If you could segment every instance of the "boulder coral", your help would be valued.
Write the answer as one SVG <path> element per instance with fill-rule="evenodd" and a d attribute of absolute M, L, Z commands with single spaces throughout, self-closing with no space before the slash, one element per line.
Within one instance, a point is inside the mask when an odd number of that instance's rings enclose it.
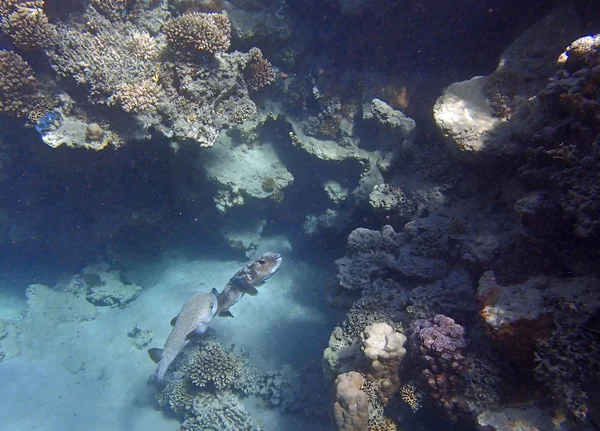
<path fill-rule="evenodd" d="M 377 322 L 366 327 L 363 332 L 362 337 L 362 349 L 366 363 L 366 378 L 376 385 L 378 397 L 383 406 L 390 400 L 400 388 L 400 367 L 406 352 L 404 345 L 407 339 L 402 333 L 396 331 L 388 324 L 384 322 Z"/>
<path fill-rule="evenodd" d="M 368 394 L 361 390 L 364 379 L 360 373 L 351 370 L 351 372 L 339 375 L 335 382 L 335 400 L 333 406 L 333 410 L 334 422 L 338 431 L 369 431 L 370 404 Z"/>

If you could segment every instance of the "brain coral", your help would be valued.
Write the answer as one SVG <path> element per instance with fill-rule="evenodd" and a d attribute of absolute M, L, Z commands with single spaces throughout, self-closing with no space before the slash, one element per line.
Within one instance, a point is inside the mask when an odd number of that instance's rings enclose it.
<path fill-rule="evenodd" d="M 214 54 L 218 52 L 224 52 L 229 48 L 231 39 L 231 24 L 228 17 L 224 14 L 208 13 L 189 13 L 170 20 L 163 26 L 163 31 L 170 46 L 177 51 L 184 53 L 209 53 Z"/>
<path fill-rule="evenodd" d="M 32 69 L 19 55 L 11 51 L 0 50 L 0 112 L 18 116 L 26 114 L 33 106 L 35 102 L 35 90 L 37 86 L 37 82 Z"/>

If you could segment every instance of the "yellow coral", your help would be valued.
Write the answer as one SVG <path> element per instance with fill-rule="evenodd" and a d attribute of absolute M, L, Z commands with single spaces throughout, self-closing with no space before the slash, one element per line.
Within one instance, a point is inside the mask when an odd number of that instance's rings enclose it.
<path fill-rule="evenodd" d="M 410 406 L 413 412 L 415 412 L 420 409 L 423 395 L 416 386 L 413 381 L 403 385 L 400 389 L 400 395 L 403 401 Z"/>

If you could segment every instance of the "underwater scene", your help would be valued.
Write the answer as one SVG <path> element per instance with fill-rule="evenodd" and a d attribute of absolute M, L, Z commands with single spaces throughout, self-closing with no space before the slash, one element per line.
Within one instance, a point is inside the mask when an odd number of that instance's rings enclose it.
<path fill-rule="evenodd" d="M 0 0 L 0 431 L 600 431 L 600 3 L 589 0 Z"/>

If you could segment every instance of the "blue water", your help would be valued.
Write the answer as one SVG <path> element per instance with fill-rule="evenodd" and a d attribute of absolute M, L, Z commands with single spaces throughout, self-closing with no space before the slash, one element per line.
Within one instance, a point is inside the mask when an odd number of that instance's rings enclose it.
<path fill-rule="evenodd" d="M 15 52 L 30 68 L 0 66 L 0 266 L 0 430 L 311 430 L 345 430 L 336 411 L 336 376 L 354 370 L 371 379 L 370 422 L 354 418 L 357 431 L 380 429 L 373 423 L 385 417 L 390 430 L 551 430 L 593 430 L 599 427 L 597 323 L 589 317 L 598 309 L 598 168 L 598 70 L 600 46 L 576 67 L 587 81 L 556 94 L 546 86 L 549 79 L 566 79 L 554 65 L 536 68 L 536 58 L 557 57 L 575 38 L 600 32 L 600 16 L 591 1 L 574 1 L 565 13 L 564 43 L 538 41 L 513 86 L 511 71 L 499 78 L 502 97 L 514 90 L 512 103 L 524 107 L 541 89 L 538 133 L 517 129 L 502 142 L 515 151 L 466 152 L 439 129 L 432 113 L 434 104 L 450 84 L 493 73 L 514 40 L 552 12 L 557 2 L 480 1 L 474 2 L 309 0 L 305 1 L 116 1 L 53 2 L 33 12 L 16 4 L 0 10 L 2 59 Z M 169 323 L 193 292 L 221 291 L 245 264 L 266 250 L 282 254 L 282 266 L 254 296 L 246 295 L 231 310 L 235 318 L 213 317 L 203 338 L 189 342 L 168 370 L 166 390 L 155 385 L 156 367 L 145 350 L 164 346 L 172 329 Z M 486 326 L 484 305 L 535 276 L 592 281 L 585 293 L 552 297 L 544 283 L 535 288 L 546 315 L 497 333 Z M 232 24 L 230 55 L 177 51 L 203 37 L 165 36 L 162 22 L 189 14 L 225 11 Z M 253 392 L 232 384 L 195 386 L 189 365 L 212 341 L 242 362 L 255 379 Z M 374 321 L 386 321 L 408 337 L 401 363 L 384 362 L 384 378 L 369 368 L 363 330 Z M 439 313 L 451 317 L 467 337 L 459 348 L 423 346 L 422 325 Z M 568 368 L 568 380 L 585 402 L 585 410 L 568 400 L 557 376 L 539 366 L 539 351 Z M 45 14 L 50 24 L 40 24 L 47 40 L 42 48 L 19 33 L 19 13 Z M 550 353 L 561 329 L 574 341 L 571 354 L 592 364 L 578 373 Z M 337 368 L 328 365 L 324 355 L 335 327 L 343 327 L 346 339 Z M 487 271 L 494 271 L 499 290 L 477 297 L 479 284 Z M 422 397 L 420 408 L 412 411 L 401 391 L 411 381 Z M 246 53 L 257 46 L 272 66 L 254 65 Z M 381 204 L 374 193 L 385 184 L 397 194 Z M 198 144 L 212 130 L 220 133 L 212 147 Z M 389 111 L 378 118 L 372 100 L 381 99 Z M 384 402 L 382 388 L 391 380 L 399 382 Z M 252 92 L 251 79 L 270 81 L 265 87 Z M 526 98 L 521 92 L 539 82 L 541 87 Z M 493 132 L 503 137 L 504 118 Z M 252 113 L 242 126 L 234 119 Z M 368 394 L 368 383 L 353 393 Z M 90 125 L 103 131 L 97 140 Z M 412 119 L 416 129 L 403 134 Z M 346 256 L 349 267 L 335 261 Z"/>

